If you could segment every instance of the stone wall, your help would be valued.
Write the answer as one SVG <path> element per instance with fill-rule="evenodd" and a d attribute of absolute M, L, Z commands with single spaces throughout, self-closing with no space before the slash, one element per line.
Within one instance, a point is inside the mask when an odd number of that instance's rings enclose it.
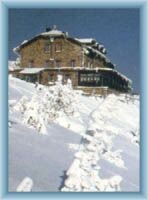
<path fill-rule="evenodd" d="M 109 94 L 110 94 L 114 93 L 112 94 L 118 94 L 116 95 L 121 94 L 121 92 L 113 89 L 111 89 L 107 87 L 95 87 L 97 88 L 91 87 L 85 87 L 81 86 L 80 88 L 79 86 L 74 89 L 78 90 L 82 90 L 84 93 L 84 95 L 96 95 L 94 94 L 101 95 L 105 96 Z"/>
<path fill-rule="evenodd" d="M 49 82 L 53 82 L 54 83 L 57 79 L 57 75 L 59 74 L 63 76 L 63 83 L 66 83 L 68 78 L 70 78 L 72 82 L 72 84 L 74 87 L 78 85 L 78 71 L 70 70 L 71 69 L 67 70 L 69 69 L 65 70 L 53 70 L 55 69 L 51 70 L 47 69 L 47 70 L 42 72 L 41 74 L 40 83 L 46 85 L 50 84 L 49 83 Z"/>
<path fill-rule="evenodd" d="M 74 60 L 76 66 L 81 66 L 82 59 L 81 54 L 81 47 L 78 45 L 76 45 L 63 38 L 64 39 L 60 38 L 54 39 L 54 41 L 52 43 L 48 40 L 50 39 L 39 38 L 39 39 L 23 47 L 20 52 L 21 58 L 21 67 L 28 67 L 30 61 L 33 61 L 33 63 L 32 67 L 56 67 L 56 61 L 58 61 L 60 62 L 60 66 L 63 67 L 71 66 L 71 61 Z M 50 45 L 50 49 L 49 51 L 45 51 L 45 46 L 49 43 Z M 61 49 L 59 48 L 61 45 Z M 57 51 L 56 49 L 57 47 Z M 48 64 L 47 62 L 48 60 Z"/>
<path fill-rule="evenodd" d="M 80 66 L 87 67 L 105 67 L 105 63 L 101 60 L 103 59 L 97 58 L 93 59 L 83 54 L 81 46 L 70 41 L 65 38 L 56 38 L 51 42 L 49 38 L 38 38 L 38 39 L 31 42 L 20 49 L 21 63 L 21 67 L 25 68 L 26 67 L 55 67 L 66 67 L 82 67 Z M 48 43 L 50 47 L 49 51 L 46 51 L 45 48 Z"/>

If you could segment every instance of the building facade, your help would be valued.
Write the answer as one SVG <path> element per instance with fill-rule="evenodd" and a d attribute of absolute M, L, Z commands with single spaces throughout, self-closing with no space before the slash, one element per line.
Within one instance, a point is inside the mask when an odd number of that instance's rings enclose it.
<path fill-rule="evenodd" d="M 14 52 L 17 54 L 20 61 L 19 68 L 11 72 L 15 76 L 30 82 L 38 82 L 42 84 L 51 85 L 55 82 L 58 74 L 61 74 L 63 77 L 63 83 L 66 83 L 67 79 L 71 79 L 73 87 L 77 89 L 81 88 L 82 90 L 89 91 L 95 90 L 102 91 L 104 87 L 109 90 L 113 90 L 121 92 L 129 92 L 131 89 L 131 81 L 125 76 L 118 72 L 115 68 L 115 66 L 106 56 L 107 52 L 103 45 L 98 43 L 96 40 L 91 38 L 83 39 L 74 38 L 69 36 L 68 33 L 57 30 L 55 26 L 53 29 L 48 29 L 44 32 L 27 41 L 25 41 L 20 45 L 18 47 L 14 48 Z"/>

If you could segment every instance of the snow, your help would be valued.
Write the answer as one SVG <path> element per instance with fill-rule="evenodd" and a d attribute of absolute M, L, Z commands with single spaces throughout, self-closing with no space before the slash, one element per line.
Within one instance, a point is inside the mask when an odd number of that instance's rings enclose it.
<path fill-rule="evenodd" d="M 139 151 L 140 137 L 139 128 L 140 124 L 139 119 L 139 95 L 124 94 L 116 95 L 112 94 L 105 97 L 101 96 L 84 96 L 82 91 L 73 90 L 70 79 L 67 81 L 67 85 L 62 85 L 62 76 L 59 75 L 55 86 L 47 87 L 49 86 L 35 85 L 9 76 L 9 191 L 16 191 L 19 184 L 27 175 L 33 182 L 32 191 L 72 191 L 76 192 L 81 191 L 133 191 L 140 191 L 139 178 L 139 172 L 140 164 Z"/>
<path fill-rule="evenodd" d="M 15 192 L 18 186 L 21 182 L 26 176 L 32 178 L 33 182 L 32 192 L 47 192 L 58 191 L 62 184 L 65 172 L 69 167 L 74 157 L 75 150 L 69 148 L 67 144 L 71 143 L 75 144 L 79 144 L 82 137 L 75 133 L 56 124 L 51 124 L 48 128 L 48 135 L 43 135 L 39 134 L 35 129 L 31 129 L 19 121 L 17 117 L 13 118 L 11 127 L 9 130 L 9 192 Z"/>
<path fill-rule="evenodd" d="M 100 44 L 99 45 L 99 49 L 104 48 L 104 45 Z"/>
<path fill-rule="evenodd" d="M 35 37 L 44 36 L 48 36 L 52 37 L 59 36 L 65 36 L 69 33 L 65 33 L 59 30 L 53 29 L 53 30 L 45 32 L 40 33 L 40 34 L 35 36 Z M 20 51 L 21 46 L 27 44 L 30 40 L 34 39 L 33 38 L 29 40 L 24 40 L 21 44 L 14 48 L 13 47 L 13 52 L 17 54 L 18 54 L 19 49 Z"/>
<path fill-rule="evenodd" d="M 52 30 L 50 31 L 41 33 L 41 35 L 48 36 L 60 36 L 65 34 L 61 31 L 57 30 Z"/>
<path fill-rule="evenodd" d="M 87 48 L 98 55 L 102 57 L 100 58 L 104 58 L 106 62 L 110 62 L 110 60 L 102 53 L 98 50 L 93 48 L 93 47 L 88 46 Z"/>
<path fill-rule="evenodd" d="M 31 178 L 29 177 L 25 177 L 22 181 L 18 186 L 16 190 L 18 192 L 30 192 L 31 191 L 33 186 L 33 182 Z"/>
<path fill-rule="evenodd" d="M 67 122 L 63 118 L 63 113 L 67 116 L 73 115 L 75 111 L 75 106 L 73 102 L 75 98 L 72 92 L 71 91 L 71 83 L 69 79 L 67 85 L 68 86 L 62 87 L 61 88 L 62 76 L 58 75 L 58 79 L 55 86 L 54 85 L 52 89 L 44 87 L 37 86 L 36 90 L 37 90 L 35 94 L 32 96 L 31 100 L 23 96 L 20 100 L 14 107 L 13 109 L 16 111 L 21 111 L 23 115 L 22 114 L 22 119 L 24 123 L 30 127 L 37 129 L 41 134 L 46 134 L 46 125 L 50 122 L 54 120 L 58 117 L 62 124 L 65 124 L 66 128 L 68 126 Z M 67 94 L 67 98 L 65 98 L 66 96 Z"/>
<path fill-rule="evenodd" d="M 89 51 L 87 50 L 88 49 L 83 47 L 83 50 L 86 55 L 90 54 L 89 53 Z"/>
<path fill-rule="evenodd" d="M 22 45 L 28 43 L 28 40 L 24 40 L 21 44 Z"/>
<path fill-rule="evenodd" d="M 88 46 L 83 47 L 83 50 L 86 55 L 90 53 L 89 52 L 90 50 L 96 53 L 101 56 L 101 57 L 105 59 L 106 62 L 110 62 L 110 60 L 103 54 L 106 54 L 106 50 L 104 46 L 104 45 L 97 43 L 95 39 L 91 38 L 80 38 L 82 39 L 75 38 L 75 40 L 79 41 L 81 44 L 86 45 Z M 93 47 L 97 47 L 97 49 L 95 48 Z M 90 45 L 94 44 L 93 45 L 93 46 Z"/>
<path fill-rule="evenodd" d="M 95 39 L 91 38 L 84 38 L 78 39 L 80 38 L 74 38 L 77 40 L 81 43 L 86 44 L 92 44 L 92 42 L 95 42 Z"/>
<path fill-rule="evenodd" d="M 109 95 L 102 103 L 99 107 L 94 110 L 89 117 L 90 117 L 90 123 L 87 124 L 87 130 L 92 130 L 92 133 L 87 135 L 83 137 L 86 141 L 82 143 L 80 150 L 75 155 L 75 159 L 67 173 L 68 178 L 68 182 L 65 182 L 65 186 L 62 191 L 119 191 L 133 191 L 131 190 L 138 191 L 139 178 L 133 178 L 135 177 L 139 177 L 139 163 L 138 159 L 139 155 L 139 131 L 137 132 L 139 125 L 139 119 L 137 116 L 139 116 L 138 109 L 133 109 L 140 105 L 135 98 L 132 103 L 131 100 L 122 95 L 118 97 L 114 95 Z M 127 145 L 127 139 L 130 144 L 125 150 L 122 145 L 114 144 L 115 138 L 121 141 L 125 140 L 125 145 Z M 127 152 L 123 160 L 123 154 L 131 149 L 135 148 L 135 154 L 131 157 Z M 132 163 L 136 163 L 136 173 L 131 173 L 131 169 L 135 166 L 131 165 L 130 160 L 131 159 L 135 162 Z M 134 136 L 130 134 L 130 130 L 134 130 L 135 135 Z M 109 169 L 111 172 L 106 178 L 106 175 Z M 127 177 L 134 180 L 128 182 Z M 107 169 L 104 161 L 106 161 L 108 165 Z M 116 170 L 111 170 L 114 165 Z M 131 174 L 128 173 L 128 169 L 130 169 Z M 128 160 L 127 160 L 128 155 L 131 158 Z M 114 172 L 118 170 L 118 174 Z M 75 179 L 80 181 L 77 182 L 76 183 Z M 133 113 L 135 117 L 133 120 Z M 120 186 L 123 181 L 122 187 Z M 109 112 L 109 115 L 105 114 Z M 99 169 L 98 166 L 102 166 Z M 85 184 L 83 183 L 85 178 Z M 134 184 L 133 182 L 136 180 Z"/>
<path fill-rule="evenodd" d="M 20 46 L 16 46 L 18 47 L 13 48 L 13 52 L 17 54 L 18 54 L 18 50 L 20 49 Z"/>
<path fill-rule="evenodd" d="M 23 70 L 18 73 L 25 74 L 36 74 L 44 70 L 44 68 L 24 68 Z"/>
<path fill-rule="evenodd" d="M 18 60 L 16 61 L 8 61 L 9 71 L 13 71 L 17 69 L 21 69 L 20 68 L 17 64 Z"/>

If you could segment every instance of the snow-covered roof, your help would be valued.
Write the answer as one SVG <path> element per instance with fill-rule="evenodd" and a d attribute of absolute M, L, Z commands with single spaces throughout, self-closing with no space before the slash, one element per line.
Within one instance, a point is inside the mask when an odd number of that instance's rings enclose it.
<path fill-rule="evenodd" d="M 21 71 L 19 72 L 22 74 L 36 74 L 44 70 L 44 68 L 25 68 Z"/>
<path fill-rule="evenodd" d="M 115 69 L 107 68 L 96 68 L 96 70 L 101 70 L 99 69 L 106 71 L 112 71 L 116 73 L 118 75 L 123 79 L 130 83 L 131 85 L 132 83 L 132 81 L 124 75 L 116 70 Z"/>
<path fill-rule="evenodd" d="M 53 30 L 45 32 L 44 32 L 39 35 L 50 36 L 58 36 L 65 35 L 62 31 L 58 30 Z"/>
<path fill-rule="evenodd" d="M 17 54 L 18 54 L 18 50 L 20 49 L 20 46 L 16 46 L 18 47 L 13 48 L 13 52 Z"/>
<path fill-rule="evenodd" d="M 78 41 L 82 44 L 89 45 L 92 47 L 95 47 L 95 50 L 97 47 L 98 50 L 104 54 L 106 54 L 106 50 L 103 44 L 98 43 L 95 39 L 91 38 L 84 38 L 78 39 L 80 38 L 76 38 L 74 39 Z"/>
<path fill-rule="evenodd" d="M 21 44 L 21 45 L 27 43 L 28 41 L 29 40 L 24 40 Z"/>
<path fill-rule="evenodd" d="M 88 55 L 89 54 L 89 50 L 85 47 L 83 47 L 84 54 Z"/>
<path fill-rule="evenodd" d="M 20 49 L 22 47 L 38 38 L 42 37 L 46 36 L 44 37 L 49 36 L 50 37 L 67 36 L 68 35 L 67 31 L 66 33 L 56 29 L 56 27 L 53 27 L 55 28 L 49 31 L 43 32 L 38 35 L 37 35 L 31 39 L 29 40 L 24 40 L 21 44 L 14 48 L 13 47 L 13 52 L 17 54 L 18 54 L 18 52 Z"/>
<path fill-rule="evenodd" d="M 90 44 L 97 41 L 94 40 L 96 39 L 90 38 L 84 38 L 78 39 L 80 38 L 74 38 L 81 43 L 86 44 Z"/>
<path fill-rule="evenodd" d="M 118 75 L 122 77 L 121 78 L 127 81 L 131 84 L 132 84 L 132 80 L 131 80 L 124 75 L 119 72 L 115 70 Z"/>
<path fill-rule="evenodd" d="M 105 55 L 98 50 L 93 48 L 89 46 L 86 48 L 88 49 L 100 56 L 100 57 L 105 59 L 105 61 L 109 63 L 110 62 L 111 62 Z"/>

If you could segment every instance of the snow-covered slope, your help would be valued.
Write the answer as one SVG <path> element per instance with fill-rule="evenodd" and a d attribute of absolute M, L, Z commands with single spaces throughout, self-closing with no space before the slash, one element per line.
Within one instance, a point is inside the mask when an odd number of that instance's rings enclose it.
<path fill-rule="evenodd" d="M 112 94 L 106 97 L 96 96 L 84 96 L 81 91 L 74 91 L 71 87 L 70 81 L 66 86 L 61 85 L 61 79 L 57 81 L 56 85 L 49 88 L 45 86 L 35 85 L 9 76 L 9 171 L 9 190 L 15 191 L 19 183 L 27 176 L 33 179 L 33 191 L 58 191 L 60 187 L 62 191 L 139 191 L 139 100 L 139 96 L 122 94 L 117 96 Z M 60 178 L 61 175 L 65 178 Z M 36 163 L 34 167 L 33 163 Z"/>

